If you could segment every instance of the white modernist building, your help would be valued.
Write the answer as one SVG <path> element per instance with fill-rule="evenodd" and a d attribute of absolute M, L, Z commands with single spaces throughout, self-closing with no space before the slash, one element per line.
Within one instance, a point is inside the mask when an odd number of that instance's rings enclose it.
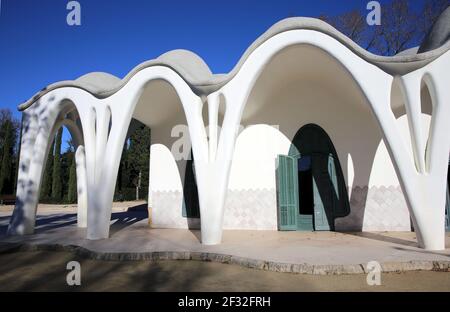
<path fill-rule="evenodd" d="M 364 50 L 326 23 L 311 18 L 291 18 L 277 23 L 251 45 L 234 69 L 228 74 L 214 75 L 199 56 L 184 50 L 172 51 L 136 67 L 123 80 L 104 73 L 91 73 L 77 79 L 48 86 L 19 108 L 23 113 L 20 165 L 16 205 L 8 233 L 20 235 L 33 233 L 42 174 L 51 139 L 61 126 L 67 126 L 78 148 L 76 152 L 78 191 L 78 226 L 87 228 L 87 239 L 108 239 L 112 204 L 122 149 L 130 127 L 136 120 L 152 128 L 149 201 L 152 228 L 200 228 L 203 244 L 221 243 L 223 229 L 333 231 L 416 231 L 420 247 L 432 250 L 445 249 L 447 178 L 450 144 L 450 48 L 448 24 L 450 13 L 447 9 L 421 46 L 393 57 L 376 56 Z M 181 140 L 182 134 L 187 134 L 188 140 Z"/>

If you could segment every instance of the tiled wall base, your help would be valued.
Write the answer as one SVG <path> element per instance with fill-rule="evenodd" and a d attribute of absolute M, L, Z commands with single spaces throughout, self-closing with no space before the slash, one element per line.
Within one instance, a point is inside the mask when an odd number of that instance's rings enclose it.
<path fill-rule="evenodd" d="M 335 231 L 409 231 L 411 227 L 409 214 L 401 188 L 392 186 L 388 187 L 357 187 L 353 188 L 350 201 L 351 207 L 351 212 L 349 216 L 335 220 Z M 254 230 L 277 230 L 277 202 L 275 189 L 260 189 L 258 190 L 229 190 L 226 200 L 223 229 Z M 181 192 L 153 192 L 152 197 L 152 226 L 156 228 L 185 228 L 196 229 L 200 228 L 200 219 L 187 219 L 182 217 L 182 211 L 183 197 Z"/>
<path fill-rule="evenodd" d="M 152 228 L 169 228 L 192 229 L 200 229 L 200 219 L 190 219 L 182 217 L 183 197 L 182 192 L 176 191 L 160 191 L 156 192 L 152 192 Z"/>
<path fill-rule="evenodd" d="M 410 215 L 402 191 L 400 187 L 390 186 L 388 187 L 382 186 L 380 187 L 357 187 L 353 188 L 350 201 L 351 205 L 351 214 L 344 218 L 337 219 L 335 223 L 337 231 L 411 231 Z"/>
<path fill-rule="evenodd" d="M 368 199 L 366 203 L 366 208 L 364 212 L 364 222 L 363 231 L 411 231 L 411 220 L 406 201 L 400 186 L 394 187 L 395 186 L 386 187 L 380 186 L 382 187 L 370 187 L 369 192 Z"/>
<path fill-rule="evenodd" d="M 229 190 L 227 194 L 224 218 L 224 229 L 258 230 L 277 230 L 277 202 L 275 189 L 260 189 L 258 190 Z"/>

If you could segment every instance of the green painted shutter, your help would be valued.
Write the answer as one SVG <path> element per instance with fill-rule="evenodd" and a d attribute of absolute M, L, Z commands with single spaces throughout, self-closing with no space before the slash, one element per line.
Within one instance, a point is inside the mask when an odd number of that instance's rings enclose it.
<path fill-rule="evenodd" d="M 295 231 L 297 228 L 297 217 L 299 204 L 298 201 L 298 179 L 297 158 L 287 156 L 279 155 L 278 158 L 277 174 L 278 194 L 278 217 L 279 229 L 282 231 Z"/>

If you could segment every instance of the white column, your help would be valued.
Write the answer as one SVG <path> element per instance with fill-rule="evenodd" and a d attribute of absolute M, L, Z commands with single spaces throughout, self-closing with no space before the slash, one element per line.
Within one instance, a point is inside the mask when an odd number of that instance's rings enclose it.
<path fill-rule="evenodd" d="M 36 112 L 33 108 L 28 112 L 24 112 L 24 117 L 22 125 L 22 138 L 20 155 L 18 183 L 16 195 L 16 206 L 7 232 L 11 235 L 25 235 L 34 233 L 37 207 L 39 199 L 43 172 L 43 168 L 46 162 L 50 144 L 50 139 L 54 130 L 58 113 L 58 107 L 53 107 L 49 106 Z"/>
<path fill-rule="evenodd" d="M 20 154 L 18 178 L 16 196 L 16 204 L 8 230 L 8 235 L 25 235 L 34 233 L 35 219 L 35 199 L 33 199 L 33 181 L 29 181 L 29 176 L 30 164 L 33 158 L 33 151 L 36 138 L 39 129 L 37 117 L 29 112 L 23 112 L 22 125 L 22 133 Z"/>
<path fill-rule="evenodd" d="M 79 146 L 76 151 L 75 156 L 76 165 L 77 185 L 77 198 L 78 202 L 77 217 L 77 224 L 79 228 L 87 228 L 87 217 L 88 199 L 87 176 L 85 149 L 84 146 Z"/>
<path fill-rule="evenodd" d="M 445 74 L 439 71 L 438 67 L 446 67 L 435 64 L 426 69 L 433 74 L 424 75 L 424 71 L 420 70 L 403 77 L 405 98 L 410 126 L 410 133 L 413 144 L 412 149 L 414 158 L 410 157 L 411 153 L 406 152 L 409 147 L 405 144 L 389 106 L 390 92 L 386 91 L 390 89 L 380 81 L 379 83 L 380 89 L 370 97 L 373 108 L 384 134 L 386 145 L 389 151 L 405 196 L 417 236 L 419 246 L 428 250 L 445 250 L 445 231 L 444 227 L 445 215 L 446 182 L 448 158 L 450 147 L 450 125 L 449 121 L 450 109 L 444 102 L 450 95 L 444 82 Z M 428 79 L 433 105 L 433 114 L 427 154 L 425 151 L 425 144 L 419 137 L 423 130 L 420 117 L 420 102 L 417 98 L 419 94 L 418 90 L 422 81 L 422 77 L 432 77 L 436 79 Z"/>
<path fill-rule="evenodd" d="M 119 151 L 108 148 L 112 141 L 120 139 L 112 134 L 121 131 L 126 133 L 127 129 L 121 129 L 119 125 L 113 124 L 111 131 L 111 139 L 109 133 L 109 129 L 111 118 L 111 110 L 106 103 L 102 106 L 97 106 L 95 113 L 95 134 L 93 138 L 95 142 L 95 154 L 91 155 L 94 165 L 94 171 L 91 175 L 91 181 L 88 194 L 89 202 L 88 216 L 87 221 L 88 225 L 87 238 L 93 240 L 109 238 L 109 233 L 112 205 L 112 199 L 109 195 L 114 192 L 117 171 L 110 165 L 117 157 L 117 153 L 121 153 L 121 148 Z"/>

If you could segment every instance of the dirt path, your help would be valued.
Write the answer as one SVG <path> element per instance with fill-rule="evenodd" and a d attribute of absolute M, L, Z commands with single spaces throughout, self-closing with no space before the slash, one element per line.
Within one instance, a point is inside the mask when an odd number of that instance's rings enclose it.
<path fill-rule="evenodd" d="M 450 272 L 415 272 L 382 274 L 382 286 L 367 286 L 365 275 L 320 276 L 286 274 L 254 270 L 232 265 L 192 261 L 171 261 L 156 263 L 139 261 L 133 262 L 115 262 L 88 260 L 76 257 L 68 252 L 18 252 L 0 254 L 0 291 L 183 291 L 364 291 L 450 291 Z M 70 287 L 66 285 L 67 263 L 74 260 L 79 261 L 81 265 L 81 279 L 82 285 L 78 287 Z"/>

